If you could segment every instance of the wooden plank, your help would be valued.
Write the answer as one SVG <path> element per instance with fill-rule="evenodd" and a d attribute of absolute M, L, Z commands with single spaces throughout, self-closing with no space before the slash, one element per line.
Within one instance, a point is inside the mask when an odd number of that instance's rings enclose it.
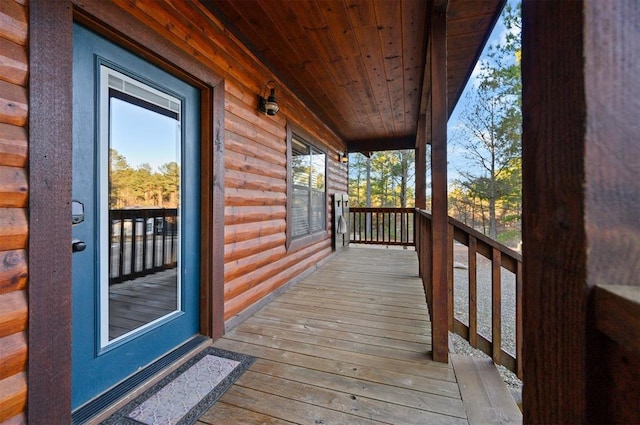
<path fill-rule="evenodd" d="M 351 318 L 362 319 L 366 321 L 386 323 L 387 324 L 401 325 L 416 332 L 421 333 L 426 329 L 429 321 L 424 318 L 419 319 L 400 317 L 394 313 L 383 314 L 379 311 L 372 312 L 370 311 L 358 311 L 352 308 L 339 309 L 337 310 L 328 305 L 317 305 L 312 302 L 303 303 L 297 302 L 291 302 L 288 297 L 274 300 L 268 308 L 272 307 L 284 309 L 294 312 L 299 312 L 303 315 L 307 313 L 332 313 L 342 318 Z"/>
<path fill-rule="evenodd" d="M 469 237 L 468 256 L 468 294 L 469 330 L 469 336 L 468 340 L 471 346 L 475 348 L 478 344 L 477 303 L 477 264 L 476 241 L 475 237 L 471 236 Z"/>
<path fill-rule="evenodd" d="M 368 344 L 364 344 L 360 342 L 354 342 L 351 340 L 357 338 L 350 335 L 344 337 L 348 339 L 340 339 L 318 335 L 307 332 L 299 332 L 287 330 L 282 330 L 272 327 L 266 327 L 258 325 L 253 325 L 250 323 L 236 331 L 245 334 L 253 334 L 268 338 L 307 343 L 322 347 L 334 348 L 350 352 L 374 355 L 378 357 L 385 358 L 419 362 L 424 362 L 426 358 L 426 349 L 419 351 L 412 351 L 400 350 L 395 347 L 386 347 Z"/>
<path fill-rule="evenodd" d="M 25 167 L 27 160 L 27 133 L 25 128 L 6 124 L 0 123 L 0 165 L 18 167 Z"/>
<path fill-rule="evenodd" d="M 27 284 L 28 270 L 26 254 L 26 250 L 20 249 L 22 250 L 13 250 L 0 252 L 0 294 L 8 293 L 13 291 L 25 289 Z"/>
<path fill-rule="evenodd" d="M 448 226 L 447 257 L 447 280 L 448 284 L 447 299 L 448 323 L 450 332 L 453 332 L 454 318 L 454 287 L 453 283 L 454 277 L 454 231 L 453 227 L 450 223 Z"/>
<path fill-rule="evenodd" d="M 334 410 L 290 399 L 289 397 L 279 396 L 235 385 L 222 396 L 220 400 L 225 403 L 257 412 L 261 414 L 271 416 L 281 420 L 285 420 L 297 423 L 323 424 L 328 423 L 339 423 L 360 424 L 374 424 L 379 422 L 361 418 L 351 415 L 344 416 L 343 414 Z"/>
<path fill-rule="evenodd" d="M 25 290 L 15 291 L 0 295 L 0 338 L 23 331 L 27 328 L 27 298 Z"/>
<path fill-rule="evenodd" d="M 243 223 L 235 225 L 227 225 L 224 229 L 224 240 L 225 244 L 236 243 L 243 241 L 255 239 L 260 237 L 283 233 L 286 226 L 286 221 L 282 219 L 280 220 L 273 220 L 250 223 Z"/>
<path fill-rule="evenodd" d="M 271 310 L 267 312 L 261 311 L 255 315 L 257 318 L 270 320 L 276 322 L 283 322 L 308 327 L 333 330 L 340 330 L 366 336 L 383 337 L 405 341 L 409 341 L 423 345 L 423 352 L 430 343 L 430 332 L 426 331 L 423 335 L 418 334 L 373 327 L 367 327 L 356 324 L 345 323 L 338 320 L 332 321 L 311 318 L 293 317 L 289 314 L 276 310 Z"/>
<path fill-rule="evenodd" d="M 417 389 L 409 389 L 356 378 L 338 375 L 318 370 L 263 359 L 259 359 L 252 367 L 251 371 L 309 385 L 313 385 L 331 390 L 349 394 L 391 404 L 438 413 L 461 418 L 467 418 L 460 398 L 426 393 Z M 401 421 L 397 417 L 395 421 Z"/>
<path fill-rule="evenodd" d="M 320 251 L 323 247 L 315 246 L 310 246 L 309 248 L 300 251 L 288 256 L 285 255 L 286 251 L 282 250 L 279 258 L 273 257 L 273 261 L 269 267 L 263 267 L 240 276 L 235 279 L 225 282 L 225 286 L 224 290 L 225 296 L 225 300 L 228 300 L 255 286 L 256 284 L 263 283 L 270 278 L 286 271 L 297 264 L 306 262 L 305 256 L 311 256 Z"/>
<path fill-rule="evenodd" d="M 286 218 L 286 207 L 283 205 L 279 206 L 256 206 L 252 207 L 236 206 L 235 207 L 225 206 L 224 213 L 225 224 L 228 225 L 248 223 L 273 220 L 284 219 Z"/>
<path fill-rule="evenodd" d="M 373 423 L 432 423 L 437 422 L 444 425 L 453 424 L 467 424 L 466 418 L 457 418 L 442 415 L 442 412 L 433 412 L 420 409 L 410 408 L 385 401 L 376 400 L 363 396 L 357 396 L 352 393 L 337 391 L 316 385 L 258 373 L 248 370 L 236 383 L 236 388 L 249 388 L 260 392 L 287 398 L 312 405 L 320 405 L 343 415 L 353 415 L 353 419 L 348 416 L 335 419 L 352 423 L 362 423 L 362 421 L 373 421 Z M 464 411 L 458 413 L 464 415 Z"/>
<path fill-rule="evenodd" d="M 324 305 L 326 309 L 335 310 L 336 314 L 343 311 L 348 311 L 364 313 L 368 312 L 373 315 L 388 316 L 425 321 L 429 320 L 428 315 L 423 314 L 429 310 L 410 307 L 394 307 L 392 306 L 386 307 L 381 306 L 372 311 L 371 307 L 360 302 L 333 297 L 325 298 L 313 296 L 307 292 L 301 295 L 291 292 L 287 294 L 286 301 L 288 303 L 313 306 Z"/>
<path fill-rule="evenodd" d="M 227 137 L 225 139 L 225 149 L 236 152 L 236 153 L 264 160 L 271 164 L 286 168 L 286 157 L 284 149 L 275 149 L 259 144 L 252 140 L 237 134 L 229 131 L 230 132 L 226 132 Z"/>
<path fill-rule="evenodd" d="M 227 320 L 274 291 L 289 281 L 307 270 L 313 265 L 325 258 L 331 253 L 330 240 L 327 245 L 317 244 L 311 247 L 320 250 L 302 261 L 287 268 L 278 274 L 264 281 L 249 282 L 250 289 L 246 290 L 239 295 L 231 299 L 225 299 L 225 320 Z M 286 260 L 292 260 L 290 255 Z"/>
<path fill-rule="evenodd" d="M 501 298 L 502 294 L 501 287 L 501 256 L 500 252 L 497 248 L 493 248 L 492 265 L 491 297 L 492 301 L 492 340 L 493 352 L 492 357 L 495 363 L 501 364 L 502 320 L 502 302 Z"/>
<path fill-rule="evenodd" d="M 285 235 L 281 234 L 274 234 L 268 236 L 260 237 L 253 239 L 233 243 L 225 245 L 225 254 L 224 259 L 225 263 L 241 259 L 266 250 L 280 246 L 284 247 L 285 241 Z"/>
<path fill-rule="evenodd" d="M 426 2 L 417 1 L 415 2 L 406 2 L 402 3 L 402 18 L 403 68 L 405 72 L 403 74 L 405 94 L 404 95 L 404 111 L 411 111 L 408 115 L 405 121 L 405 128 L 409 134 L 413 131 L 413 122 L 418 121 L 418 127 L 427 121 L 425 115 L 420 116 L 420 109 L 421 93 L 415 84 L 422 81 L 424 69 L 423 61 L 425 54 L 426 43 L 424 42 L 423 35 L 427 33 L 426 27 L 427 21 L 426 17 L 428 5 Z M 416 207 L 423 209 L 427 206 L 425 201 L 424 205 L 416 203 Z"/>
<path fill-rule="evenodd" d="M 27 52 L 25 47 L 0 37 L 0 79 L 10 83 L 22 86 L 26 86 L 28 73 L 28 65 Z"/>
<path fill-rule="evenodd" d="M 0 80 L 0 123 L 8 124 L 22 127 L 26 126 L 28 114 L 28 102 L 27 93 L 25 88 L 5 81 Z"/>
<path fill-rule="evenodd" d="M 281 259 L 286 256 L 286 248 L 281 243 L 279 245 L 273 248 L 247 256 L 229 263 L 225 263 L 225 269 L 224 271 L 225 281 L 228 282 L 236 278 L 244 276 L 247 274 L 260 269 Z"/>
<path fill-rule="evenodd" d="M 0 338 L 0 380 L 19 373 L 26 370 L 27 352 L 27 342 L 25 332 L 20 332 Z"/>
<path fill-rule="evenodd" d="M 294 332 L 305 333 L 317 336 L 348 341 L 353 341 L 358 343 L 421 353 L 425 352 L 426 339 L 422 342 L 414 342 L 409 339 L 403 339 L 393 338 L 393 335 L 371 335 L 360 332 L 361 328 L 356 328 L 350 331 L 346 327 L 338 329 L 329 327 L 323 329 L 321 320 L 316 325 L 311 321 L 305 321 L 305 323 L 286 322 L 254 316 L 243 323 L 242 329 L 248 332 L 255 333 L 259 327 L 272 328 Z"/>
<path fill-rule="evenodd" d="M 371 367 L 354 362 L 349 359 L 328 359 L 315 356 L 279 350 L 264 346 L 232 340 L 225 337 L 215 343 L 215 346 L 225 349 L 234 350 L 268 360 L 294 365 L 312 370 L 318 370 L 337 375 L 351 377 L 361 380 L 395 386 L 401 388 L 418 390 L 426 393 L 440 395 L 453 398 L 460 397 L 457 382 L 439 380 L 413 375 L 410 370 L 400 372 Z"/>
<path fill-rule="evenodd" d="M 467 413 L 470 425 L 481 424 L 521 424 L 523 420 L 521 413 L 491 360 L 477 357 L 452 354 L 451 359 L 459 384 L 463 402 Z"/>
<path fill-rule="evenodd" d="M 640 287 L 636 286 L 610 285 L 599 285 L 595 287 L 593 297 L 594 297 L 596 324 L 597 328 L 606 335 L 619 343 L 627 349 L 635 351 L 636 354 L 640 354 L 640 324 L 638 318 L 640 318 Z"/>
<path fill-rule="evenodd" d="M 455 382 L 455 377 L 452 370 L 448 367 L 444 367 L 434 362 L 425 354 L 421 362 L 402 360 L 396 359 L 392 362 L 385 358 L 381 358 L 375 355 L 350 352 L 337 348 L 321 347 L 293 341 L 286 340 L 261 338 L 257 335 L 244 333 L 239 330 L 235 330 L 225 336 L 225 338 L 247 343 L 251 343 L 263 345 L 270 348 L 328 359 L 337 359 L 348 358 L 350 362 L 369 367 L 392 371 L 401 373 L 407 371 L 409 367 L 413 375 L 419 376 L 432 379 Z"/>
<path fill-rule="evenodd" d="M 213 425 L 229 423 L 234 423 L 262 425 L 282 425 L 293 424 L 293 422 L 286 421 L 246 409 L 231 405 L 223 402 L 219 400 L 215 403 L 214 407 L 209 410 L 198 419 L 197 425 Z"/>
<path fill-rule="evenodd" d="M 22 372 L 11 376 L 0 381 L 0 423 L 15 416 L 24 411 L 27 403 L 27 377 L 26 372 Z"/>
<path fill-rule="evenodd" d="M 26 207 L 28 192 L 27 174 L 25 169 L 16 167 L 12 167 L 0 166 L 0 208 L 22 208 Z"/>
<path fill-rule="evenodd" d="M 20 45 L 25 46 L 27 45 L 28 35 L 28 28 L 27 9 L 23 6 L 13 1 L 4 1 L 0 3 L 0 37 L 4 38 Z"/>
<path fill-rule="evenodd" d="M 269 191 L 285 193 L 287 189 L 286 180 L 255 173 L 255 167 L 253 170 L 254 172 L 239 169 L 240 167 L 245 168 L 249 168 L 242 166 L 234 166 L 232 167 L 227 167 L 225 175 L 225 187 L 232 189 L 239 189 L 257 191 Z M 281 173 L 279 170 L 277 174 Z"/>
<path fill-rule="evenodd" d="M 237 189 L 228 188 L 225 192 L 225 205 L 230 206 L 270 206 L 285 205 L 286 201 L 286 195 L 282 193 L 253 190 Z"/>

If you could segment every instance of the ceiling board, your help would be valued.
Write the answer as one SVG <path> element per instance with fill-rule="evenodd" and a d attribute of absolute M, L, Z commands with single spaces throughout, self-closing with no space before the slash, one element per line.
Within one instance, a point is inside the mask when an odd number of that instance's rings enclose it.
<path fill-rule="evenodd" d="M 427 38 L 428 2 L 424 0 L 287 0 L 200 0 L 203 4 L 219 17 L 274 73 L 291 90 L 346 143 L 359 141 L 358 147 L 368 140 L 376 142 L 376 147 L 384 140 L 409 140 L 415 137 L 422 99 L 430 90 L 422 86 L 425 74 Z M 448 72 L 448 101 L 450 112 L 461 93 L 501 8 L 505 0 L 449 0 L 447 12 Z"/>

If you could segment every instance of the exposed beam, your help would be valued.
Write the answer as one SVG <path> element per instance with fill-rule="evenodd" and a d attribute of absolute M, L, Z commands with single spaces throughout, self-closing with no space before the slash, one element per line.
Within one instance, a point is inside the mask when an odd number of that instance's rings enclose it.
<path fill-rule="evenodd" d="M 402 137 L 397 137 L 378 139 L 372 139 L 352 140 L 347 142 L 347 146 L 348 152 L 371 152 L 378 151 L 397 150 L 414 149 L 416 144 L 416 136 L 404 136 Z"/>

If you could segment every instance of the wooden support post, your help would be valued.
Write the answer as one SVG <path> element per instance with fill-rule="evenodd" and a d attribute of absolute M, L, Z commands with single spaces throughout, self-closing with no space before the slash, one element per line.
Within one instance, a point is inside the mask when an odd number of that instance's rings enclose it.
<path fill-rule="evenodd" d="M 418 128 L 416 141 L 415 154 L 415 207 L 422 210 L 426 209 L 426 175 L 427 171 L 426 166 L 426 122 L 427 118 L 426 115 L 420 115 L 418 123 Z"/>
<path fill-rule="evenodd" d="M 632 286 L 640 286 L 640 225 L 638 115 L 640 61 L 638 21 L 640 6 L 637 0 L 544 2 L 525 0 L 523 4 L 522 63 L 523 99 L 523 321 L 524 423 L 640 423 L 640 355 L 605 336 L 597 328 L 593 310 L 595 286 L 602 283 Z"/>
<path fill-rule="evenodd" d="M 37 0 L 30 2 L 29 31 L 30 44 L 29 163 L 30 180 L 29 195 L 29 319 L 28 392 L 27 415 L 30 424 L 71 423 L 71 224 L 70 220 L 72 127 L 72 9 L 69 1 L 52 2 Z"/>
<path fill-rule="evenodd" d="M 448 291 L 448 211 L 447 188 L 447 80 L 446 63 L 447 59 L 446 30 L 446 2 L 434 9 L 431 15 L 430 35 L 431 43 L 431 114 L 430 127 L 432 144 L 431 149 L 432 181 L 432 266 L 431 271 L 433 294 L 432 307 L 432 334 L 433 356 L 434 360 L 440 362 L 448 362 L 448 324 L 449 312 Z"/>

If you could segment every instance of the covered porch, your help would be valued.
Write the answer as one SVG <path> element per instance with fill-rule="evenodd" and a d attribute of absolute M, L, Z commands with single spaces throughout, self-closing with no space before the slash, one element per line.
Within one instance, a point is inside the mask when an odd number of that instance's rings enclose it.
<path fill-rule="evenodd" d="M 251 355 L 257 358 L 254 364 L 200 420 L 199 424 L 225 423 L 231 419 L 245 423 L 296 423 L 313 424 L 348 423 L 416 423 L 455 424 L 496 422 L 520 423 L 522 416 L 490 360 L 483 361 L 452 355 L 449 363 L 433 362 L 431 352 L 431 326 L 422 281 L 418 274 L 418 257 L 413 249 L 352 248 L 345 250 L 314 273 L 272 301 L 215 343 L 215 347 Z"/>

